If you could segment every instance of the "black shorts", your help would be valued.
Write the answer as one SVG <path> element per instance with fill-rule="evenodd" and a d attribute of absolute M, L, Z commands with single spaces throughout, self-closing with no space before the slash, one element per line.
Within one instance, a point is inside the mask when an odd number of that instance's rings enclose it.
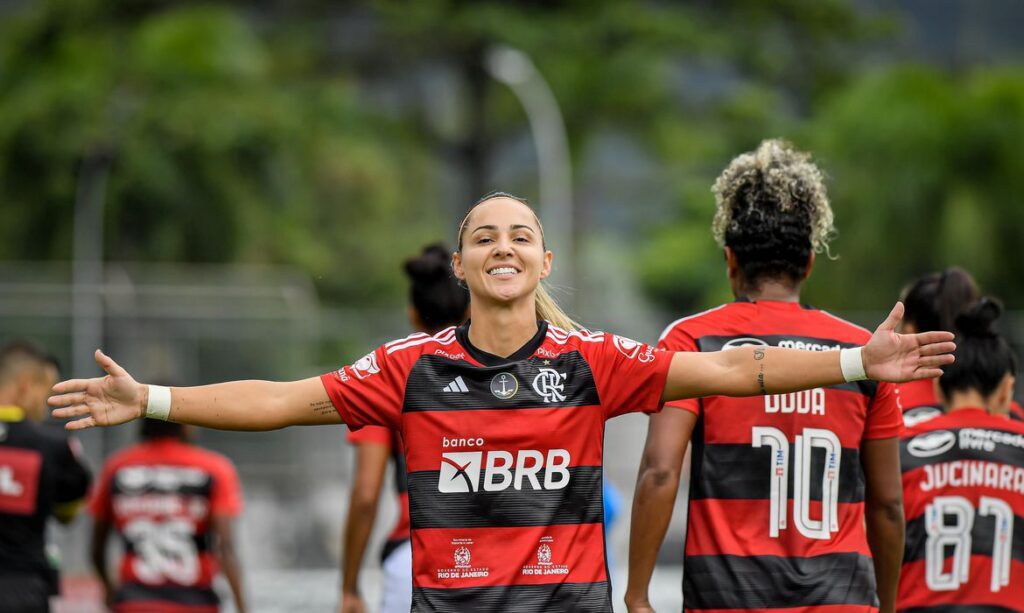
<path fill-rule="evenodd" d="M 42 575 L 22 573 L 0 573 L 0 611 L 7 613 L 50 613 L 49 600 L 52 591 L 52 586 L 48 577 Z"/>

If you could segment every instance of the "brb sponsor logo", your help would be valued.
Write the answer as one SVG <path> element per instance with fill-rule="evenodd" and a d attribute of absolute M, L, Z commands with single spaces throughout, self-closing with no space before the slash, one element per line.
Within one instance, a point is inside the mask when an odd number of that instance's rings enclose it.
<path fill-rule="evenodd" d="M 442 452 L 439 475 L 438 490 L 443 493 L 474 493 L 480 491 L 495 492 L 509 489 L 556 490 L 565 488 L 570 480 L 569 465 L 572 458 L 566 449 L 550 449 L 545 453 L 538 450 L 522 449 L 512 452 L 503 450 Z M 483 438 L 465 438 L 451 439 L 444 437 L 442 447 L 481 447 L 484 443 Z"/>

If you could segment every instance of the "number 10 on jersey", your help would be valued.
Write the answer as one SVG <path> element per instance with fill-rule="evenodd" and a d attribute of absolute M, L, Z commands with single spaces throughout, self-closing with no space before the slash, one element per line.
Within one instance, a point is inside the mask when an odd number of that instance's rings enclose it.
<path fill-rule="evenodd" d="M 789 468 L 789 455 L 794 454 L 793 505 L 793 522 L 800 534 L 808 538 L 830 541 L 832 533 L 838 532 L 838 508 L 839 476 L 842 448 L 838 437 L 827 429 L 805 428 L 792 445 L 782 431 L 773 427 L 752 427 L 752 446 L 757 449 L 767 445 L 771 451 L 769 535 L 774 538 L 778 537 L 781 530 L 787 529 Z M 812 518 L 810 494 L 812 479 L 812 453 L 815 448 L 823 449 L 825 454 L 824 470 L 821 475 L 821 518 Z"/>

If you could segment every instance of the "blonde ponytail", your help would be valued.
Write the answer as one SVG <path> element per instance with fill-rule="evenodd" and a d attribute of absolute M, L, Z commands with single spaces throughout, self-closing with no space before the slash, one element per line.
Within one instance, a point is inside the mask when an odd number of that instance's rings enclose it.
<path fill-rule="evenodd" d="M 540 320 L 546 320 L 553 325 L 568 331 L 578 330 L 582 327 L 568 316 L 561 308 L 548 292 L 543 283 L 539 283 L 536 289 L 536 317 Z"/>

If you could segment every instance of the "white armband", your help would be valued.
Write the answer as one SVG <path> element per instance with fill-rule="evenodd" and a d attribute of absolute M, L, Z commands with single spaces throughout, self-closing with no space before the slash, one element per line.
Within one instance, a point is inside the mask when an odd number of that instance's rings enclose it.
<path fill-rule="evenodd" d="M 868 378 L 864 367 L 862 353 L 863 346 L 854 348 L 846 348 L 840 350 L 840 364 L 842 373 L 845 381 L 850 382 L 864 380 Z"/>
<path fill-rule="evenodd" d="M 145 417 L 164 421 L 168 420 L 171 404 L 171 391 L 169 387 L 157 385 L 148 385 L 149 390 L 148 399 Z"/>

